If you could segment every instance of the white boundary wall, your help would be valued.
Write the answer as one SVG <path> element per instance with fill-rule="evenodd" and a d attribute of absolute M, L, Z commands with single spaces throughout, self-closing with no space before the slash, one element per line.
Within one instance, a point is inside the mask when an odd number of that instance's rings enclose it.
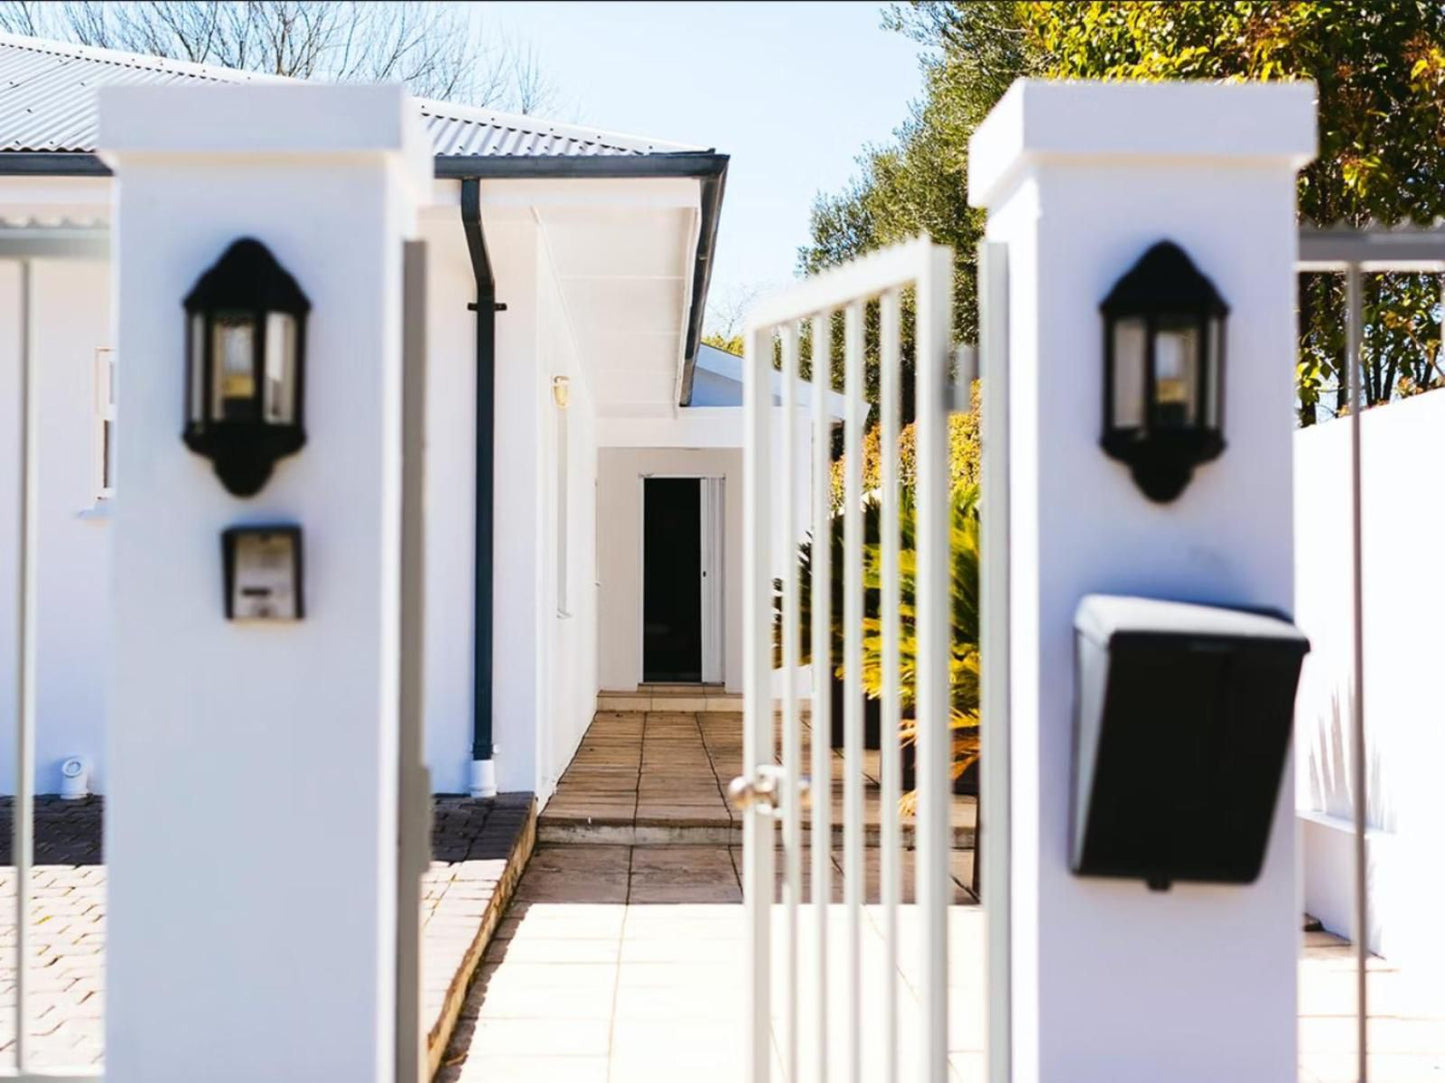
<path fill-rule="evenodd" d="M 1445 505 L 1434 493 L 1434 476 L 1445 450 L 1445 393 L 1434 392 L 1367 411 L 1362 417 L 1365 697 L 1370 837 L 1370 948 L 1399 963 L 1438 967 L 1445 958 L 1445 932 L 1438 920 L 1438 901 L 1445 874 L 1441 869 L 1439 839 L 1445 827 L 1445 787 L 1440 777 L 1445 758 L 1445 670 L 1435 623 L 1445 607 L 1445 576 L 1439 571 L 1439 551 L 1445 532 Z M 1296 619 L 1313 645 L 1305 664 L 1297 710 L 1298 800 L 1304 868 L 1304 906 L 1332 931 L 1353 938 L 1350 748 L 1352 626 L 1350 578 L 1349 425 L 1328 421 L 1295 434 Z"/>

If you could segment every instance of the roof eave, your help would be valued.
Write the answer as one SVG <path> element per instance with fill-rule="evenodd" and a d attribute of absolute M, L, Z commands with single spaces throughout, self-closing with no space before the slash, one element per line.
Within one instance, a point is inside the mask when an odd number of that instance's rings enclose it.
<path fill-rule="evenodd" d="M 713 151 L 683 151 L 640 154 L 615 154 L 584 156 L 435 156 L 434 176 L 438 179 L 572 178 L 614 179 L 676 177 L 697 178 L 700 182 L 700 233 L 695 258 L 679 405 L 690 405 L 697 356 L 713 262 L 729 156 Z M 111 171 L 94 153 L 80 152 L 0 151 L 0 176 L 111 177 Z"/>
<path fill-rule="evenodd" d="M 112 176 L 112 171 L 94 154 L 89 152 L 61 151 L 0 151 L 0 176 Z"/>

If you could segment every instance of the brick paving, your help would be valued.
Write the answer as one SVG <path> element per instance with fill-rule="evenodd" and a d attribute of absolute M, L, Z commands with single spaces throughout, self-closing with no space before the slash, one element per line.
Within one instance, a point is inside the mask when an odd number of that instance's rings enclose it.
<path fill-rule="evenodd" d="M 105 902 L 105 868 L 102 862 L 103 799 L 95 797 L 76 802 L 41 796 L 36 802 L 33 925 L 35 944 L 30 979 L 33 994 L 29 1066 L 40 1068 L 92 1066 L 103 1061 Z M 531 795 L 501 795 L 494 803 L 443 795 L 434 800 L 433 863 L 424 878 L 422 911 L 424 1006 L 431 1024 L 432 1061 L 439 1060 L 469 979 L 501 915 L 531 843 L 534 821 Z M 15 869 L 0 867 L 0 1068 L 14 1066 Z M 12 799 L 0 798 L 0 865 L 10 864 Z"/>

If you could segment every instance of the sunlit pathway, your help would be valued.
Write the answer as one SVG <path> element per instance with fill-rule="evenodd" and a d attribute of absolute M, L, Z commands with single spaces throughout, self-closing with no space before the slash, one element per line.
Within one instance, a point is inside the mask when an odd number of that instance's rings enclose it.
<path fill-rule="evenodd" d="M 571 846 L 539 848 L 470 994 L 440 1077 L 446 1083 L 552 1081 L 739 1083 L 743 1077 L 745 928 L 736 852 L 722 846 Z M 973 1079 L 982 1032 L 980 1014 L 965 1007 L 978 999 L 979 924 L 977 907 L 961 905 L 953 909 L 957 1024 L 954 1028 L 960 1081 Z M 876 907 L 868 907 L 861 930 L 869 1030 L 878 1031 L 876 995 L 883 971 L 881 919 Z M 830 906 L 835 966 L 842 966 L 845 928 L 843 907 Z M 899 988 L 906 1026 L 911 1015 L 914 966 L 904 963 Z M 833 1042 L 838 1057 L 847 1028 L 846 1002 L 834 1003 Z M 920 945 L 911 932 L 911 907 L 904 907 L 900 940 L 906 955 L 915 955 Z M 782 1010 L 776 1019 L 776 1056 L 787 1046 Z M 800 968 L 814 959 L 804 918 Z M 799 978 L 805 1004 L 815 1002 L 808 977 Z M 875 1060 L 880 1052 L 871 1039 L 864 1046 L 865 1061 Z M 840 970 L 828 984 L 842 989 Z M 779 933 L 785 917 L 778 907 Z"/>
<path fill-rule="evenodd" d="M 466 1003 L 439 1079 L 445 1083 L 676 1083 L 743 1083 L 745 930 L 736 852 L 717 846 L 556 846 L 537 850 Z M 1300 968 L 1300 1080 L 1331 1083 L 1353 1079 L 1352 954 L 1344 942 L 1323 933 L 1306 934 Z M 1396 970 L 1378 960 L 1373 970 L 1372 1079 L 1391 1081 L 1445 1080 L 1445 1021 L 1419 1008 Z M 953 1079 L 966 1083 L 983 1079 L 983 913 L 977 906 L 957 905 L 950 910 L 950 1044 Z M 869 905 L 862 922 L 863 989 L 861 1040 L 865 1079 L 879 1078 L 883 960 L 882 911 Z M 919 1044 L 915 991 L 920 947 L 911 907 L 900 908 L 900 1004 L 904 1079 L 914 1078 L 912 1057 Z M 850 1015 L 844 996 L 845 910 L 830 906 L 830 1061 L 841 1066 Z M 814 939 L 805 906 L 800 921 L 800 1078 L 809 1080 L 816 1035 L 809 1006 L 816 1003 Z M 774 1015 L 775 1079 L 784 1080 L 785 1018 L 780 1008 Z M 785 916 L 779 906 L 773 927 L 781 932 Z"/>

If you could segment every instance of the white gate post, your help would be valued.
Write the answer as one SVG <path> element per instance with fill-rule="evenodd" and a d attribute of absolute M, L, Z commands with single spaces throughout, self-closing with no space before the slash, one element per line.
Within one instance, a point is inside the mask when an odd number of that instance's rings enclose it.
<path fill-rule="evenodd" d="M 123 87 L 100 91 L 100 147 L 118 176 L 114 219 L 120 404 L 114 534 L 114 637 L 106 855 L 110 867 L 106 1077 L 118 1081 L 384 1080 L 394 1073 L 396 920 L 402 260 L 420 186 L 430 182 L 431 162 L 413 108 L 399 87 L 261 86 Z M 265 243 L 310 298 L 304 380 L 305 447 L 279 462 L 266 488 L 250 499 L 233 498 L 182 440 L 186 350 L 182 298 L 234 239 L 251 236 Z M 295 623 L 229 623 L 223 611 L 221 531 L 235 524 L 297 523 L 303 530 L 305 618 Z"/>
<path fill-rule="evenodd" d="M 969 200 L 988 209 L 987 239 L 1008 244 L 1012 756 L 1011 903 L 1012 1058 L 1015 1083 L 1279 1081 L 1296 1077 L 1296 972 L 1300 919 L 1295 863 L 1292 771 L 1286 771 L 1262 875 L 1251 887 L 1176 885 L 1168 893 L 1150 892 L 1142 882 L 1076 878 L 1069 871 L 1073 615 L 1085 592 L 1136 594 L 1292 610 L 1291 430 L 1295 342 L 1296 172 L 1315 152 L 1313 85 L 1062 84 L 1023 82 L 1014 86 L 972 138 Z M 1136 488 L 1127 469 L 1101 451 L 1103 377 L 1101 299 L 1150 244 L 1167 239 L 1181 244 L 1230 305 L 1225 373 L 1224 450 L 1172 504 L 1152 504 Z"/>

